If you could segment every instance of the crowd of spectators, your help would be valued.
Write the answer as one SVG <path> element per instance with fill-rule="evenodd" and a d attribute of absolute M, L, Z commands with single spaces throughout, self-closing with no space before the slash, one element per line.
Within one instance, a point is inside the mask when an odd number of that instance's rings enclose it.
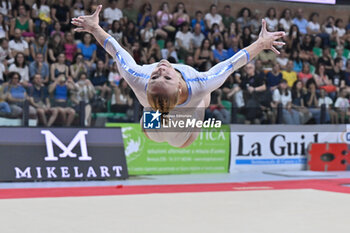
<path fill-rule="evenodd" d="M 301 9 L 294 11 L 287 8 L 280 12 L 273 8 L 268 9 L 264 17 L 257 9 L 253 12 L 248 8 L 241 9 L 236 17 L 232 14 L 230 5 L 225 5 L 221 10 L 214 4 L 205 11 L 188 12 L 184 3 L 163 2 L 158 9 L 152 9 L 152 3 L 146 2 L 137 10 L 134 5 L 134 0 L 125 0 L 123 8 L 119 9 L 117 0 L 109 0 L 100 17 L 100 25 L 120 43 L 134 58 L 139 65 L 154 63 L 163 59 L 187 64 L 200 71 L 206 71 L 216 64 L 230 57 L 256 40 L 260 29 L 262 16 L 267 22 L 268 30 L 273 31 L 281 30 L 286 32 L 284 47 L 279 47 L 280 55 L 267 50 L 259 54 L 256 59 L 231 75 L 219 90 L 212 92 L 210 107 L 206 110 L 207 117 L 214 117 L 226 123 L 234 122 L 247 123 L 276 123 L 278 105 L 283 107 L 282 114 L 284 123 L 289 124 L 321 123 L 321 104 L 326 106 L 325 121 L 329 123 L 344 123 L 349 121 L 350 61 L 350 24 L 346 25 L 342 19 L 329 16 L 325 22 L 321 22 L 317 11 L 306 17 Z M 33 118 L 38 118 L 40 124 L 47 126 L 55 124 L 71 125 L 79 112 L 85 111 L 85 126 L 91 125 L 91 112 L 107 111 L 107 103 L 111 105 L 108 111 L 124 113 L 131 118 L 133 106 L 137 100 L 131 89 L 118 72 L 118 66 L 90 34 L 74 32 L 74 28 L 70 23 L 70 18 L 91 14 L 99 4 L 97 0 L 91 0 L 87 6 L 83 0 L 73 0 L 69 3 L 64 0 L 37 0 L 30 6 L 23 0 L 7 1 L 1 0 L 0 5 L 0 117 L 18 117 L 22 115 L 24 102 L 29 101 L 29 115 Z M 83 108 L 79 104 L 82 100 L 85 104 Z"/>

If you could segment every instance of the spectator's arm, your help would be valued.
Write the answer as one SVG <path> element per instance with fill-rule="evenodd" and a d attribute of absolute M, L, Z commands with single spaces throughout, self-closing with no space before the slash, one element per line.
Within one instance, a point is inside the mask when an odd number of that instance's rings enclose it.
<path fill-rule="evenodd" d="M 14 36 L 15 24 L 15 20 L 16 20 L 14 17 L 12 20 L 11 18 L 10 25 L 10 36 L 13 37 Z"/>
<path fill-rule="evenodd" d="M 51 17 L 54 21 L 59 22 L 59 21 L 56 17 L 56 8 L 52 7 L 51 10 Z"/>
<path fill-rule="evenodd" d="M 50 48 L 48 50 L 48 54 L 50 58 L 50 60 L 53 60 L 51 61 L 56 62 L 56 58 L 55 58 L 53 50 Z"/>

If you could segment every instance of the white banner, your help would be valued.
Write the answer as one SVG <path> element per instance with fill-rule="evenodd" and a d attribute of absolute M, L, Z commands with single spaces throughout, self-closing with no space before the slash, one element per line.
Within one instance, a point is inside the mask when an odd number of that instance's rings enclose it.
<path fill-rule="evenodd" d="M 231 125 L 231 155 L 230 172 L 238 171 L 261 170 L 302 170 L 306 168 L 307 160 L 307 148 L 310 143 L 320 143 L 324 142 L 335 143 L 350 143 L 350 129 L 349 125 Z"/>

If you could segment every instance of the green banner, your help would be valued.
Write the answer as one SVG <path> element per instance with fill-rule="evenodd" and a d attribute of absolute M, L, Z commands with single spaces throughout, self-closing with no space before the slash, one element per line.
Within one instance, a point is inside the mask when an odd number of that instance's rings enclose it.
<path fill-rule="evenodd" d="M 125 153 L 127 160 L 128 170 L 130 175 L 162 174 L 206 173 L 224 173 L 228 172 L 230 149 L 230 140 L 229 125 L 222 126 L 221 129 L 202 129 L 202 131 L 194 143 L 188 147 L 184 148 L 176 148 L 171 146 L 167 143 L 160 143 L 154 142 L 147 138 L 142 131 L 140 124 L 124 123 L 107 123 L 105 127 L 121 127 L 124 141 Z"/>

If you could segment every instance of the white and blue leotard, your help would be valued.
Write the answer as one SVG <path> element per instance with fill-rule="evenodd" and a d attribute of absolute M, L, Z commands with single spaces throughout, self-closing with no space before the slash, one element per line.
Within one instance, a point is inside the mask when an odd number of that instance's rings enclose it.
<path fill-rule="evenodd" d="M 199 107 L 203 101 L 203 99 L 213 91 L 220 87 L 231 74 L 249 61 L 249 53 L 244 49 L 242 49 L 232 57 L 224 61 L 217 64 L 206 72 L 199 72 L 192 67 L 182 64 L 172 64 L 172 66 L 180 72 L 187 85 L 189 94 L 188 98 L 183 104 L 175 106 L 175 109 L 180 107 L 193 108 Z M 145 107 L 149 107 L 146 92 L 147 84 L 153 71 L 158 63 L 143 66 L 137 65 L 132 56 L 127 51 L 122 48 L 114 38 L 110 36 L 105 40 L 104 45 L 105 50 L 112 56 L 117 63 L 118 69 L 121 75 L 127 82 L 134 92 L 140 103 Z M 175 133 L 163 135 L 164 134 L 153 129 L 146 132 L 149 137 L 155 141 L 161 142 L 165 141 L 174 146 L 181 146 L 186 142 L 190 135 L 190 130 L 187 132 L 182 132 L 176 137 Z M 204 118 L 204 109 L 202 114 Z"/>

